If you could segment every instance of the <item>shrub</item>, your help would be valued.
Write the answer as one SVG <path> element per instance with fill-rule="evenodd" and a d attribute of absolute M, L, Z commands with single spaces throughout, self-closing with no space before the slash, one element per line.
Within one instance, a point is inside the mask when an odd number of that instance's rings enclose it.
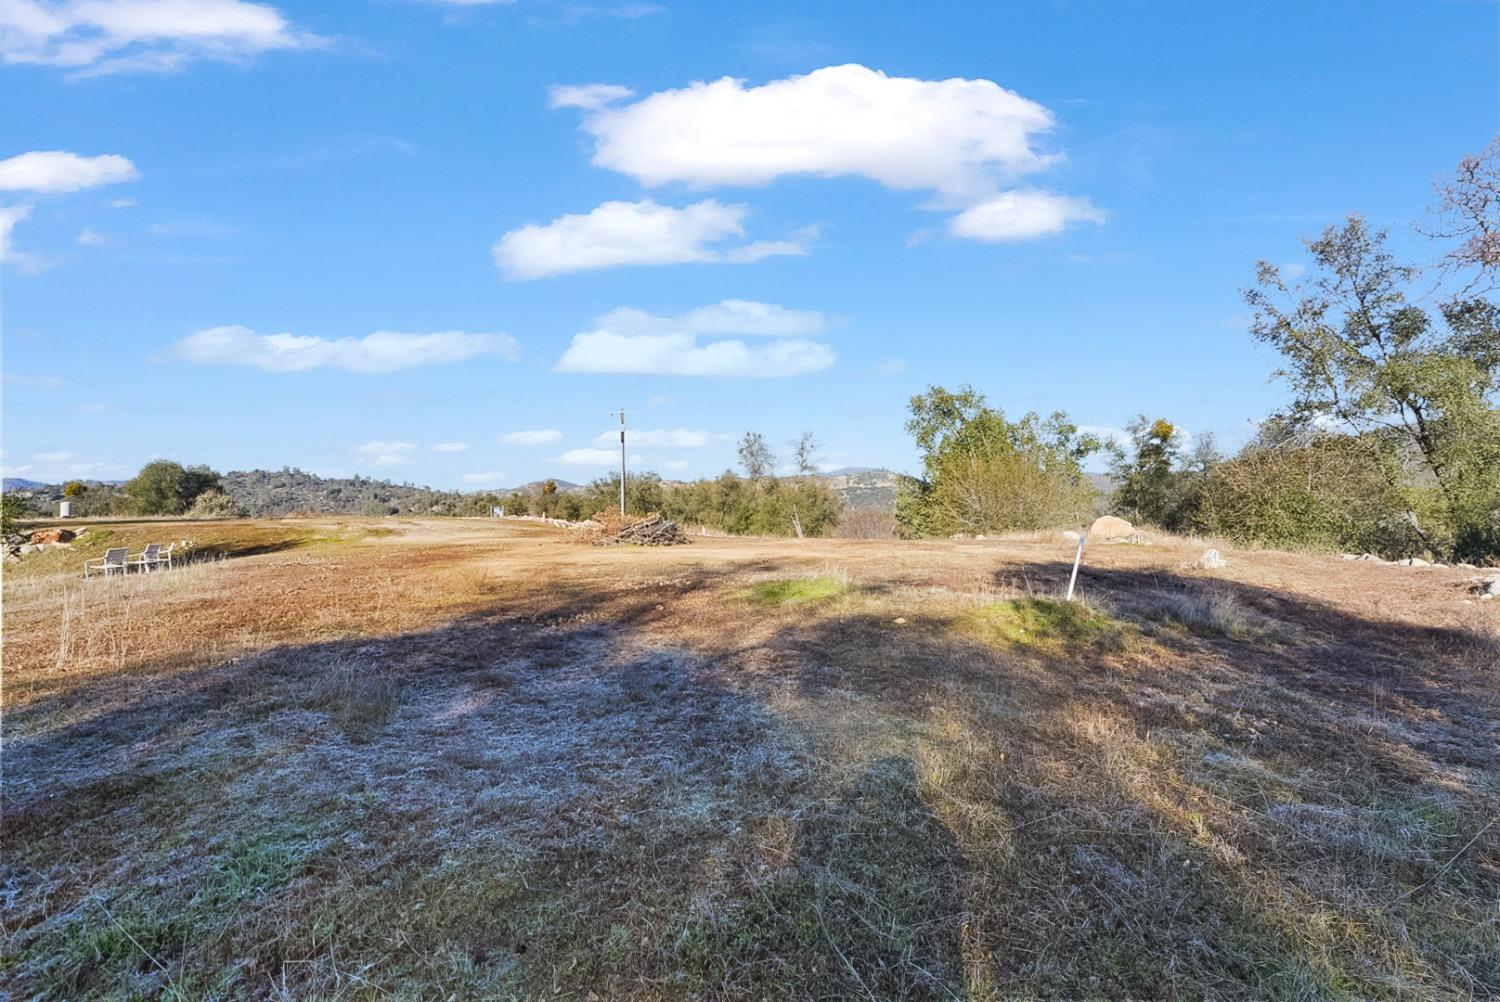
<path fill-rule="evenodd" d="M 875 539 L 888 539 L 896 537 L 898 525 L 895 514 L 883 508 L 867 507 L 845 509 L 840 517 L 834 532 L 835 537 L 846 538 Z"/>
<path fill-rule="evenodd" d="M 953 392 L 931 386 L 926 394 L 911 398 L 908 427 L 923 455 L 924 476 L 904 479 L 898 492 L 896 516 L 906 536 L 1034 530 L 1082 522 L 1090 515 L 1096 494 L 1082 471 L 1080 460 L 1102 446 L 1093 436 L 1081 436 L 1061 411 L 1044 420 L 1032 412 L 1013 422 L 987 404 L 983 395 L 966 386 Z"/>
<path fill-rule="evenodd" d="M 200 493 L 185 513 L 185 517 L 196 519 L 223 519 L 243 517 L 244 513 L 233 498 L 228 494 L 218 489 L 211 489 Z"/>

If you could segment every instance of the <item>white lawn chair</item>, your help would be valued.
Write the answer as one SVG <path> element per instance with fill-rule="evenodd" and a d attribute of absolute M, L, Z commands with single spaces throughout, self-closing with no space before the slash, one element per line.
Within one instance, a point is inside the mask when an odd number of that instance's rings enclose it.
<path fill-rule="evenodd" d="M 172 551 L 176 544 L 164 548 L 159 544 L 152 543 L 147 545 L 144 551 L 134 559 L 133 563 L 143 571 L 149 571 L 164 566 L 170 569 L 172 562 Z"/>
<path fill-rule="evenodd" d="M 127 572 L 128 548 L 124 547 L 107 549 L 103 557 L 86 560 L 84 564 L 84 577 L 90 576 L 91 572 L 97 570 L 101 571 L 107 576 L 117 573 L 123 574 Z"/>

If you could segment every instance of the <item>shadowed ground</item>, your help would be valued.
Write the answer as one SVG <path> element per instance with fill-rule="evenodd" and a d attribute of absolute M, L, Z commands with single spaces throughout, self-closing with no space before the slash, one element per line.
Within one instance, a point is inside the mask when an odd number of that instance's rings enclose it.
<path fill-rule="evenodd" d="M 14 572 L 6 578 L 5 983 L 18 997 L 449 998 L 1481 998 L 1500 993 L 1500 717 L 1494 611 L 1468 602 L 1461 573 L 1347 565 L 1327 558 L 1240 552 L 1216 575 L 1185 568 L 1196 548 L 1174 541 L 1091 553 L 1082 606 L 1052 600 L 1067 571 L 1066 545 L 1039 538 L 986 545 L 714 540 L 671 550 L 593 550 L 539 529 L 444 521 L 382 523 L 393 535 L 347 520 L 219 526 L 228 560 L 120 582 Z"/>

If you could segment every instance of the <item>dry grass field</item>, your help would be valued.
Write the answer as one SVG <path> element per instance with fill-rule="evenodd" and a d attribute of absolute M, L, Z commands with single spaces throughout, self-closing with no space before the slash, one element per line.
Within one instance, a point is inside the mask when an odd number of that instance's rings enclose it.
<path fill-rule="evenodd" d="M 893 999 L 1482 999 L 1500 996 L 1500 605 L 1466 600 L 1466 573 L 1227 549 L 1224 569 L 1193 570 L 1201 540 L 1091 548 L 1077 605 L 1059 603 L 1072 548 L 1055 538 L 925 543 L 712 539 L 667 549 L 579 546 L 548 527 L 460 520 L 299 520 L 101 525 L 81 549 L 49 551 L 7 566 L 4 585 L 3 997 L 62 999 L 724 998 Z M 77 563 L 106 546 L 193 539 L 199 562 L 164 573 L 82 581 Z"/>

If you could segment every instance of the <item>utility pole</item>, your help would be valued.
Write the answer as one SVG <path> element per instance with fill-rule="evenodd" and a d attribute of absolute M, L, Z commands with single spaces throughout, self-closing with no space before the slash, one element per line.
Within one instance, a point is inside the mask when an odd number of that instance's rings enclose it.
<path fill-rule="evenodd" d="M 622 407 L 619 413 L 620 421 L 620 475 L 619 508 L 620 515 L 623 520 L 626 513 L 626 452 L 625 411 Z"/>

